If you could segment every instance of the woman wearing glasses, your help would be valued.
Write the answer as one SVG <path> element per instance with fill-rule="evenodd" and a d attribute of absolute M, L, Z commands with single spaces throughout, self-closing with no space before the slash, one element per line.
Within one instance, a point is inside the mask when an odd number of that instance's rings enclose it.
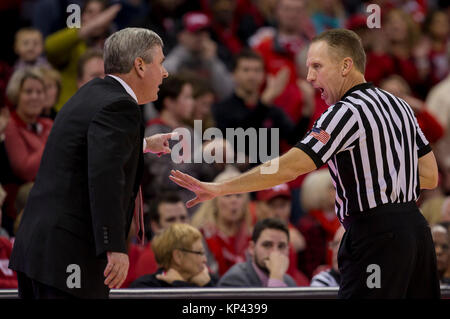
<path fill-rule="evenodd" d="M 142 276 L 131 284 L 130 288 L 169 287 L 202 287 L 215 285 L 215 280 L 212 281 L 206 264 L 205 250 L 202 241 L 202 236 L 199 230 L 187 224 L 173 224 L 161 234 L 154 238 L 152 245 L 156 260 L 160 267 L 154 274 Z"/>

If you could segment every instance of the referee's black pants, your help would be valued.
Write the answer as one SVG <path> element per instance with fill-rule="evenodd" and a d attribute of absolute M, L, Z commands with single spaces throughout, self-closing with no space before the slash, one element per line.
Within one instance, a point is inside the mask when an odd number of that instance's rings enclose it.
<path fill-rule="evenodd" d="M 440 298 L 440 288 L 437 270 L 435 250 L 429 225 L 414 202 L 398 204 L 387 204 L 370 210 L 347 219 L 344 224 L 346 231 L 342 239 L 338 254 L 338 261 L 341 278 L 340 288 L 338 294 L 339 298 Z"/>

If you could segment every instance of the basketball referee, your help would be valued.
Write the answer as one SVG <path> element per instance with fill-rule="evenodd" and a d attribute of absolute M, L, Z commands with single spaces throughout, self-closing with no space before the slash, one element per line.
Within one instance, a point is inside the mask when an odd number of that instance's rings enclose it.
<path fill-rule="evenodd" d="M 436 258 L 429 226 L 415 204 L 421 189 L 431 189 L 437 186 L 437 167 L 434 155 L 429 144 L 418 125 L 412 110 L 406 102 L 366 82 L 364 76 L 366 57 L 359 37 L 351 30 L 335 29 L 324 32 L 313 40 L 307 55 L 308 81 L 316 88 L 329 106 L 301 141 L 284 155 L 255 168 L 239 176 L 221 183 L 204 183 L 178 171 L 172 171 L 171 180 L 195 192 L 196 197 L 187 203 L 188 207 L 217 196 L 228 194 L 261 190 L 286 182 L 320 167 L 327 162 L 336 190 L 335 211 L 346 230 L 339 249 L 338 260 L 341 275 L 340 298 L 440 298 L 440 290 L 436 266 Z M 278 161 L 278 171 L 272 175 L 263 173 L 274 161 Z"/>

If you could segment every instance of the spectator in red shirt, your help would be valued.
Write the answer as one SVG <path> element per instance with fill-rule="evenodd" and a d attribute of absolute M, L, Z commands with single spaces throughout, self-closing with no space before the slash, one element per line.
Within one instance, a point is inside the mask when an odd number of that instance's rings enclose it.
<path fill-rule="evenodd" d="M 263 57 L 266 71 L 269 75 L 274 75 L 281 71 L 284 72 L 289 71 L 289 80 L 283 91 L 273 102 L 277 106 L 283 109 L 289 116 L 294 123 L 297 123 L 301 117 L 304 98 L 301 90 L 297 84 L 297 80 L 300 76 L 297 63 L 303 67 L 305 64 L 303 60 L 298 58 L 304 55 L 314 30 L 306 12 L 305 1 L 301 0 L 279 0 L 276 11 L 278 25 L 276 29 L 272 28 L 261 28 L 249 41 L 250 46 L 260 53 Z"/>
<path fill-rule="evenodd" d="M 328 244 L 332 241 L 336 231 L 339 227 L 340 223 L 335 214 L 335 191 L 330 174 L 327 170 L 324 169 L 312 172 L 305 178 L 302 188 L 301 196 L 300 200 L 304 210 L 307 214 L 301 217 L 298 224 L 298 228 L 305 238 L 306 242 L 306 249 L 299 253 L 299 267 L 310 279 L 314 271 L 319 265 L 326 264 L 331 265 L 331 253 L 327 250 Z"/>
<path fill-rule="evenodd" d="M 296 282 L 298 286 L 306 286 L 310 283 L 308 279 L 298 268 L 298 253 L 304 250 L 307 245 L 303 236 L 294 225 L 289 222 L 291 213 L 291 192 L 287 184 L 281 184 L 269 189 L 257 192 L 257 206 L 256 213 L 258 221 L 268 218 L 275 218 L 281 220 L 288 226 L 289 234 L 289 267 L 287 272 Z"/>
<path fill-rule="evenodd" d="M 419 39 L 420 33 L 418 25 L 414 22 L 410 16 L 400 9 L 392 9 L 385 15 L 385 19 L 382 26 L 382 30 L 389 30 L 388 32 L 376 30 L 370 33 L 377 35 L 372 40 L 371 49 L 368 53 L 365 77 L 367 81 L 374 82 L 375 85 L 379 85 L 380 81 L 388 75 L 397 74 L 406 79 L 413 90 L 422 97 L 425 94 L 424 89 L 424 84 L 427 70 L 420 64 L 420 52 L 414 50 Z"/>
<path fill-rule="evenodd" d="M 47 139 L 53 124 L 52 120 L 40 117 L 44 106 L 46 93 L 44 80 L 42 75 L 36 68 L 17 70 L 13 75 L 7 87 L 7 95 L 11 102 L 15 105 L 15 109 L 11 114 L 11 118 L 5 131 L 5 148 L 14 174 L 24 182 L 33 181 L 36 176 Z"/>
<path fill-rule="evenodd" d="M 237 263 L 245 261 L 245 254 L 251 235 L 251 217 L 248 208 L 248 194 L 235 194 L 215 198 L 215 199 L 203 203 L 195 213 L 192 220 L 192 225 L 200 229 L 204 236 L 209 249 L 218 264 L 218 273 L 220 277 L 232 266 Z M 221 181 L 239 175 L 239 171 L 230 165 L 220 174 L 216 178 L 214 182 Z"/>

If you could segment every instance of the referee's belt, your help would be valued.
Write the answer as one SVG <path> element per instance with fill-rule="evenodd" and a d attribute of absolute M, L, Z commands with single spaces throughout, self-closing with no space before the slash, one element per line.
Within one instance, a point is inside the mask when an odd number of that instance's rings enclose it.
<path fill-rule="evenodd" d="M 358 220 L 367 219 L 371 218 L 375 216 L 379 216 L 389 214 L 394 214 L 398 212 L 405 212 L 414 210 L 418 210 L 418 208 L 415 201 L 409 201 L 411 202 L 397 203 L 388 203 L 360 212 L 355 212 L 348 216 L 346 216 L 342 222 L 342 224 L 347 231 L 351 224 Z"/>

